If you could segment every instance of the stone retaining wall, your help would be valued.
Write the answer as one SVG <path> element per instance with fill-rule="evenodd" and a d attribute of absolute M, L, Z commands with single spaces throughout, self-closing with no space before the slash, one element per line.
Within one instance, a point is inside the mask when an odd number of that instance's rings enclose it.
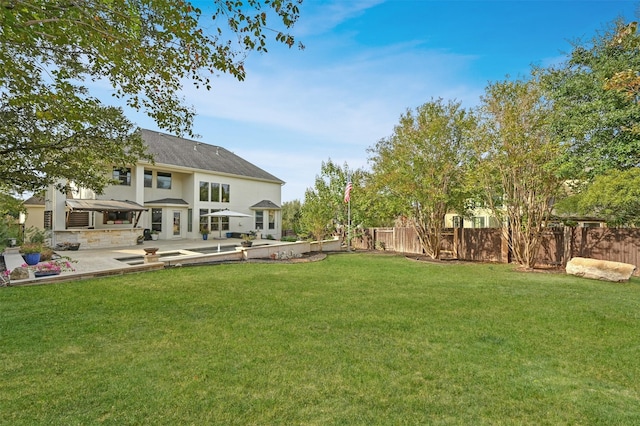
<path fill-rule="evenodd" d="M 80 243 L 80 250 L 87 249 L 92 249 L 118 247 L 135 246 L 137 237 L 143 233 L 142 229 L 131 228 L 127 229 L 85 229 L 71 230 L 55 231 L 54 236 L 53 246 L 59 243 L 69 242 L 70 243 Z"/>

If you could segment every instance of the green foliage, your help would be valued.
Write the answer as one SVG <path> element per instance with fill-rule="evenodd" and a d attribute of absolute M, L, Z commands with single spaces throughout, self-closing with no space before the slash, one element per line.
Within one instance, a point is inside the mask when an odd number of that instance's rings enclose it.
<path fill-rule="evenodd" d="M 25 241 L 32 243 L 36 243 L 43 244 L 47 237 L 47 231 L 35 227 L 31 227 L 27 229 L 26 228 L 24 233 L 25 235 Z"/>
<path fill-rule="evenodd" d="M 123 99 L 130 108 L 146 111 L 159 127 L 175 134 L 191 133 L 194 110 L 183 103 L 180 93 L 184 81 L 191 81 L 199 88 L 210 89 L 212 76 L 219 72 L 228 73 L 241 80 L 245 78 L 244 59 L 248 51 L 266 52 L 267 36 L 272 32 L 276 42 L 292 46 L 294 38 L 285 32 L 298 18 L 298 0 L 271 0 L 215 1 L 212 22 L 217 31 L 212 31 L 201 10 L 188 1 L 151 0 L 102 0 L 79 2 L 53 2 L 46 0 L 2 1 L 0 8 L 0 151 L 0 181 L 3 189 L 21 191 L 42 189 L 57 179 L 68 180 L 100 192 L 108 180 L 103 167 L 112 164 L 123 166 L 133 163 L 144 154 L 140 138 L 134 133 L 132 124 L 124 118 L 122 110 L 105 106 L 88 92 L 85 80 L 102 81 L 113 88 L 113 96 Z"/>
<path fill-rule="evenodd" d="M 24 243 L 20 248 L 20 252 L 24 254 L 42 253 L 41 252 L 43 248 L 43 247 L 42 243 L 36 242 L 27 242 L 29 243 Z"/>
<path fill-rule="evenodd" d="M 350 176 L 354 188 L 351 192 L 351 223 L 353 228 L 363 221 L 363 210 L 359 205 L 363 199 L 360 190 L 364 181 L 365 173 L 360 170 L 351 171 L 346 163 L 341 168 L 330 160 L 322 162 L 320 175 L 316 177 L 314 187 L 306 189 L 304 202 L 300 210 L 300 225 L 301 235 L 313 236 L 316 240 L 320 240 L 332 234 L 339 233 L 343 235 L 347 235 L 348 215 L 348 205 L 344 201 L 344 191 Z"/>
<path fill-rule="evenodd" d="M 21 227 L 18 222 L 20 213 L 25 211 L 23 201 L 9 194 L 5 193 L 0 190 L 0 248 L 7 246 L 9 238 L 21 239 Z"/>
<path fill-rule="evenodd" d="M 122 166 L 133 164 L 140 158 L 152 159 L 147 155 L 140 135 L 133 131 L 133 125 L 123 117 L 120 109 L 102 106 L 95 100 L 79 100 L 73 98 L 57 97 L 46 107 L 51 114 L 44 116 L 38 113 L 38 106 L 26 101 L 17 103 L 5 94 L 0 97 L 0 147 L 3 154 L 0 158 L 0 176 L 2 180 L 1 189 L 17 191 L 37 191 L 62 180 L 59 189 L 65 191 L 64 185 L 71 181 L 77 186 L 89 188 L 99 192 L 112 181 L 111 175 L 105 172 L 114 164 Z"/>
<path fill-rule="evenodd" d="M 545 96 L 554 103 L 553 130 L 567 147 L 562 159 L 562 173 L 572 179 L 590 179 L 611 169 L 625 170 L 640 164 L 640 133 L 632 131 L 640 120 L 640 106 L 636 96 L 630 96 L 625 91 L 612 90 L 612 78 L 621 71 L 630 70 L 640 71 L 640 36 L 634 31 L 628 33 L 624 43 L 616 42 L 624 25 L 620 22 L 587 42 L 575 42 L 573 50 L 565 62 L 545 70 L 537 70 L 545 89 Z"/>
<path fill-rule="evenodd" d="M 51 285 L 2 288 L 0 292 L 0 310 L 3 319 L 0 379 L 1 423 L 14 425 L 103 424 L 203 424 L 452 425 L 572 425 L 576 424 L 627 425 L 640 424 L 640 369 L 637 350 L 639 284 L 637 277 L 625 286 L 563 275 L 515 273 L 509 265 L 443 264 L 409 261 L 402 256 L 331 255 L 324 261 L 297 265 L 252 263 L 182 268 Z"/>
<path fill-rule="evenodd" d="M 441 234 L 444 224 L 445 215 L 452 210 L 462 211 L 469 195 L 464 186 L 467 156 L 466 149 L 470 144 L 476 122 L 472 114 L 462 108 L 459 102 L 448 102 L 438 99 L 426 103 L 413 111 L 408 111 L 400 117 L 400 122 L 394 129 L 393 135 L 378 142 L 374 149 L 370 149 L 373 174 L 371 181 L 381 198 L 389 200 L 388 210 L 396 210 L 397 214 L 408 217 L 418 233 L 422 246 L 428 255 L 434 258 L 439 257 Z"/>
<path fill-rule="evenodd" d="M 493 215 L 509 226 L 503 231 L 511 233 L 505 236 L 508 240 L 516 261 L 527 268 L 534 268 L 540 244 L 539 234 L 550 215 L 554 202 L 561 194 L 563 179 L 556 170 L 557 160 L 564 150 L 553 137 L 550 125 L 550 106 L 542 94 L 538 80 L 528 80 L 498 82 L 488 86 L 480 108 L 481 125 L 474 146 L 474 162 L 470 179 L 482 189 L 485 203 L 491 210 Z"/>
<path fill-rule="evenodd" d="M 559 206 L 562 212 L 587 216 L 593 215 L 601 219 L 606 219 L 608 226 L 640 226 L 640 169 L 634 168 L 627 170 L 613 170 L 596 177 L 592 184 L 587 185 L 586 189 L 571 197 Z"/>
<path fill-rule="evenodd" d="M 300 230 L 299 220 L 300 222 L 301 208 L 301 204 L 300 200 L 294 200 L 292 201 L 284 202 L 281 207 L 282 217 L 282 230 L 293 230 L 297 235 Z"/>

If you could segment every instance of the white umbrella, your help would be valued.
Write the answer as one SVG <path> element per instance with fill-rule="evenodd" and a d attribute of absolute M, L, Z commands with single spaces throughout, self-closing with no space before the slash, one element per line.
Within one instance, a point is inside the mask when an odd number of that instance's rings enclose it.
<path fill-rule="evenodd" d="M 205 215 L 201 215 L 201 217 L 252 217 L 251 215 L 233 211 L 229 210 L 222 210 L 216 212 L 204 214 Z"/>
<path fill-rule="evenodd" d="M 202 217 L 252 217 L 252 215 L 242 213 L 234 211 L 228 210 L 222 210 L 217 212 L 209 213 L 199 216 Z M 220 234 L 220 238 L 222 234 L 222 226 L 219 226 Z"/>

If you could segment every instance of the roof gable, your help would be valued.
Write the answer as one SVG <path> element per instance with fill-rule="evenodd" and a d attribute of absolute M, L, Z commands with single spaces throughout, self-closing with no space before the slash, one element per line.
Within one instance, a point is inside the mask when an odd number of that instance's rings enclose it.
<path fill-rule="evenodd" d="M 280 207 L 278 205 L 273 202 L 269 200 L 263 200 L 258 203 L 257 203 L 250 207 L 252 209 L 278 209 L 279 211 Z"/>
<path fill-rule="evenodd" d="M 157 163 L 197 169 L 275 182 L 282 184 L 283 181 L 226 149 L 225 148 L 145 129 L 141 129 L 142 138 Z"/>

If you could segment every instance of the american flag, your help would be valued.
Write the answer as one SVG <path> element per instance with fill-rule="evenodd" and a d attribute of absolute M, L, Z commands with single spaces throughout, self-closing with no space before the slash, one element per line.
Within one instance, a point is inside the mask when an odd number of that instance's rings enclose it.
<path fill-rule="evenodd" d="M 347 203 L 350 201 L 350 193 L 352 189 L 352 184 L 351 180 L 349 180 L 345 188 L 344 195 L 344 202 Z"/>

